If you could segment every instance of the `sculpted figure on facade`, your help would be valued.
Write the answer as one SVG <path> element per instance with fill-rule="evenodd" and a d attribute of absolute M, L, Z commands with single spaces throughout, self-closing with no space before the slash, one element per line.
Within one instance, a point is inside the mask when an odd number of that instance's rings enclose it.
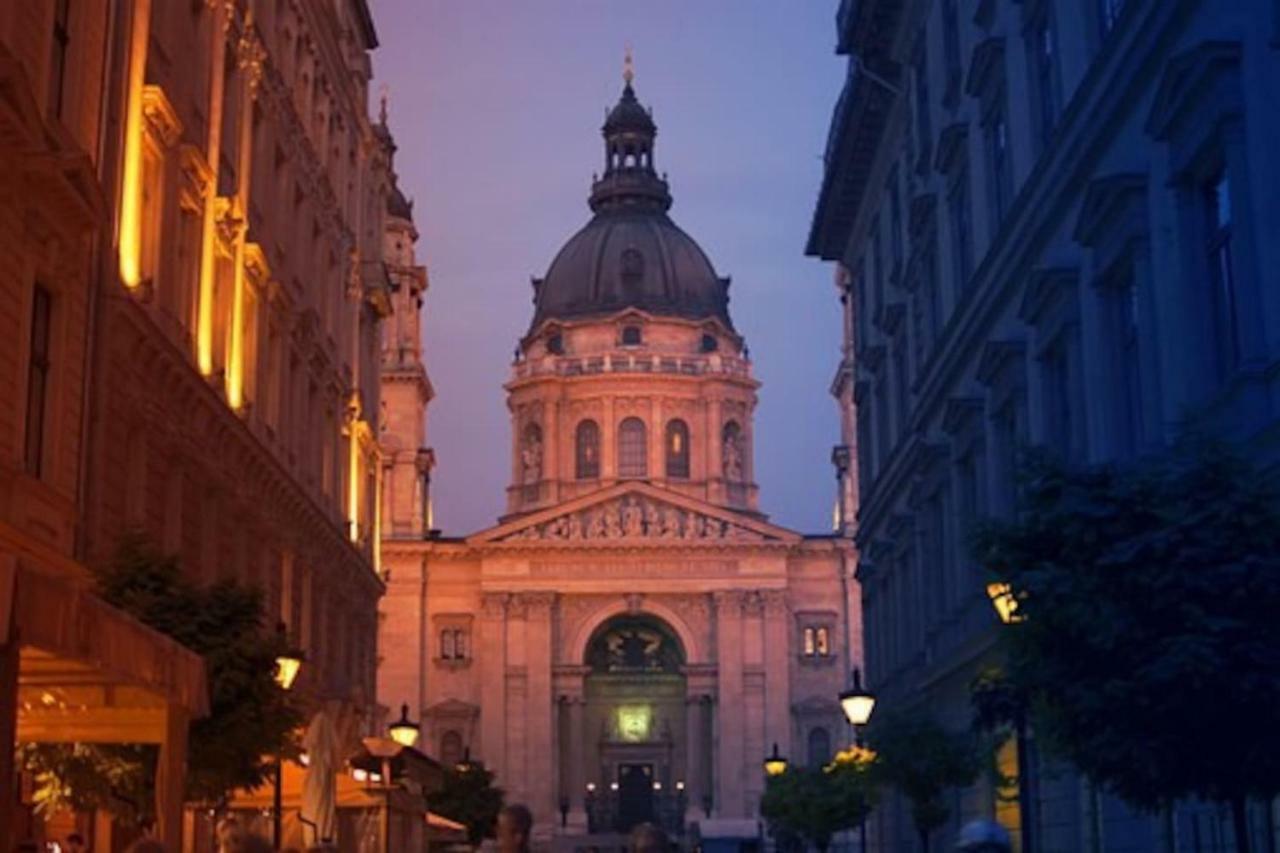
<path fill-rule="evenodd" d="M 724 478 L 730 481 L 737 482 L 742 480 L 743 474 L 743 461 L 740 443 L 740 436 L 737 430 L 726 429 L 724 437 L 722 452 Z"/>
<path fill-rule="evenodd" d="M 567 538 L 572 541 L 580 540 L 584 538 L 584 528 L 581 515 L 575 513 L 569 515 L 567 518 L 566 528 Z"/>
<path fill-rule="evenodd" d="M 587 538 L 592 539 L 602 539 L 607 537 L 607 526 L 605 518 L 605 512 L 601 510 L 591 515 L 587 528 Z"/>
<path fill-rule="evenodd" d="M 605 528 L 605 534 L 607 538 L 619 538 L 623 535 L 621 516 L 618 503 L 613 503 L 606 507 L 602 512 Z"/>
<path fill-rule="evenodd" d="M 623 510 L 623 526 L 625 533 L 628 537 L 639 537 L 644 534 L 643 511 L 636 499 L 632 497 L 628 501 Z"/>
<path fill-rule="evenodd" d="M 660 513 L 657 505 L 651 501 L 646 501 L 644 506 L 646 527 L 647 531 L 652 535 L 657 532 L 660 526 Z"/>
<path fill-rule="evenodd" d="M 542 468 L 542 446 L 541 431 L 535 426 L 526 431 L 524 442 L 521 455 L 524 483 L 535 483 L 541 478 Z"/>
<path fill-rule="evenodd" d="M 661 532 L 662 538 L 678 538 L 680 535 L 680 512 L 674 507 L 668 506 L 663 514 Z"/>

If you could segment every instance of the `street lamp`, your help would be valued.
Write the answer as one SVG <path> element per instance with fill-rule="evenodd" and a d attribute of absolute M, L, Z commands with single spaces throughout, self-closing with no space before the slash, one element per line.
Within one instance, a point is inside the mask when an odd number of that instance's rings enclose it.
<path fill-rule="evenodd" d="M 787 770 L 788 764 L 787 759 L 780 754 L 778 744 L 774 741 L 771 755 L 767 756 L 763 761 L 763 765 L 765 772 L 768 777 L 776 777 L 782 775 Z"/>
<path fill-rule="evenodd" d="M 292 688 L 305 657 L 301 650 L 290 645 L 287 634 L 287 625 L 282 621 L 276 626 L 280 649 L 275 660 L 276 668 L 274 678 L 281 690 L 288 691 Z M 280 849 L 282 834 L 282 772 L 283 758 L 278 750 L 275 757 L 273 804 L 273 843 L 276 850 Z"/>
<path fill-rule="evenodd" d="M 840 704 L 847 720 L 854 730 L 855 746 L 862 746 L 862 729 L 869 721 L 876 705 L 876 696 L 862 687 L 859 668 L 853 668 L 852 673 L 852 686 L 839 694 Z M 867 847 L 865 814 L 859 823 L 860 849 L 861 853 L 866 853 Z"/>
<path fill-rule="evenodd" d="M 369 754 L 380 760 L 381 774 L 380 782 L 384 793 L 382 832 L 382 851 L 390 851 L 391 829 L 391 793 L 393 786 L 391 760 L 403 750 L 407 745 L 396 739 L 379 737 L 364 737 L 362 742 Z M 407 706 L 405 706 L 403 716 L 407 722 Z M 399 721 L 389 728 L 393 729 L 400 724 Z"/>
<path fill-rule="evenodd" d="M 877 700 L 874 695 L 862 687 L 859 669 L 855 668 L 852 672 L 852 686 L 839 694 L 840 705 L 849 723 L 854 727 L 856 742 L 861 745 L 861 727 L 867 724 L 873 712 Z"/>
<path fill-rule="evenodd" d="M 1033 806 L 1029 768 L 1029 748 L 1027 732 L 1025 707 L 1020 703 L 1014 716 L 1015 725 L 1018 795 L 1020 817 L 1021 847 L 1022 853 L 1035 853 Z M 1007 626 L 1026 622 L 1027 615 L 1019 611 L 1019 600 L 1009 583 L 995 581 L 987 584 L 986 592 L 1002 623 Z"/>
<path fill-rule="evenodd" d="M 390 738 L 403 747 L 409 748 L 414 746 L 418 739 L 420 731 L 420 725 L 409 720 L 408 715 L 409 706 L 406 702 L 402 707 L 400 719 L 395 721 L 388 726 Z"/>
<path fill-rule="evenodd" d="M 986 585 L 986 592 L 1002 623 L 1007 624 L 1015 624 L 1025 621 L 1027 615 L 1019 612 L 1019 601 L 1010 584 L 1003 582 L 991 582 Z"/>

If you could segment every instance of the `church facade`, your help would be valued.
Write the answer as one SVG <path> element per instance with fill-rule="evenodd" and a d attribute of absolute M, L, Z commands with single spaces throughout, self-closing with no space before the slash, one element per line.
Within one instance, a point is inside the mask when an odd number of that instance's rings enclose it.
<path fill-rule="evenodd" d="M 380 701 L 393 708 L 406 702 L 423 720 L 422 748 L 448 764 L 468 758 L 493 770 L 508 799 L 530 805 L 539 835 L 606 833 L 649 819 L 682 833 L 691 821 L 755 818 L 764 782 L 761 761 L 775 746 L 794 763 L 824 762 L 848 737 L 837 699 L 861 650 L 850 540 L 839 536 L 805 536 L 771 523 L 759 508 L 753 422 L 759 384 L 728 311 L 728 287 L 696 242 L 670 220 L 671 194 L 654 165 L 655 124 L 635 95 L 630 76 L 603 129 L 606 167 L 591 188 L 592 219 L 564 245 L 535 289 L 535 312 L 505 385 L 512 422 L 511 473 L 505 513 L 495 526 L 461 538 L 430 532 L 425 505 L 432 453 L 425 448 L 424 394 L 384 395 L 389 404 L 414 407 L 385 413 L 384 443 L 395 443 L 384 482 L 409 484 L 384 502 L 382 562 L 389 575 L 381 622 Z M 405 381 L 403 365 L 383 382 Z"/>

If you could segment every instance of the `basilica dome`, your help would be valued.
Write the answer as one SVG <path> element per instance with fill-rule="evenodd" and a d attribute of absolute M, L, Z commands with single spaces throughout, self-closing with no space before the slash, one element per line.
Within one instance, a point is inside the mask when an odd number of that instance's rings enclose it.
<path fill-rule="evenodd" d="M 727 307 L 729 279 L 720 277 L 699 245 L 668 217 L 671 200 L 667 182 L 654 168 L 653 151 L 657 129 L 650 112 L 640 105 L 628 76 L 621 98 L 608 115 L 602 131 L 606 145 L 606 170 L 593 184 L 589 204 L 595 216 L 566 243 L 553 260 L 544 278 L 534 280 L 536 306 L 531 331 L 549 320 L 566 320 L 608 315 L 629 307 L 660 315 L 696 320 L 715 318 L 732 329 Z"/>

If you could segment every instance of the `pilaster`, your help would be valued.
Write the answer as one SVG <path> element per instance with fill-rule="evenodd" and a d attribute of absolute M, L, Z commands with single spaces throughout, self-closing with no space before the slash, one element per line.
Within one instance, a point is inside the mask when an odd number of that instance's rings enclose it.
<path fill-rule="evenodd" d="M 742 772 L 745 742 L 742 704 L 744 699 L 742 645 L 742 593 L 735 591 L 721 591 L 713 594 L 716 613 L 716 648 L 718 659 L 716 722 L 717 748 L 716 767 L 717 779 L 714 812 L 717 816 L 742 816 L 744 808 Z"/>

